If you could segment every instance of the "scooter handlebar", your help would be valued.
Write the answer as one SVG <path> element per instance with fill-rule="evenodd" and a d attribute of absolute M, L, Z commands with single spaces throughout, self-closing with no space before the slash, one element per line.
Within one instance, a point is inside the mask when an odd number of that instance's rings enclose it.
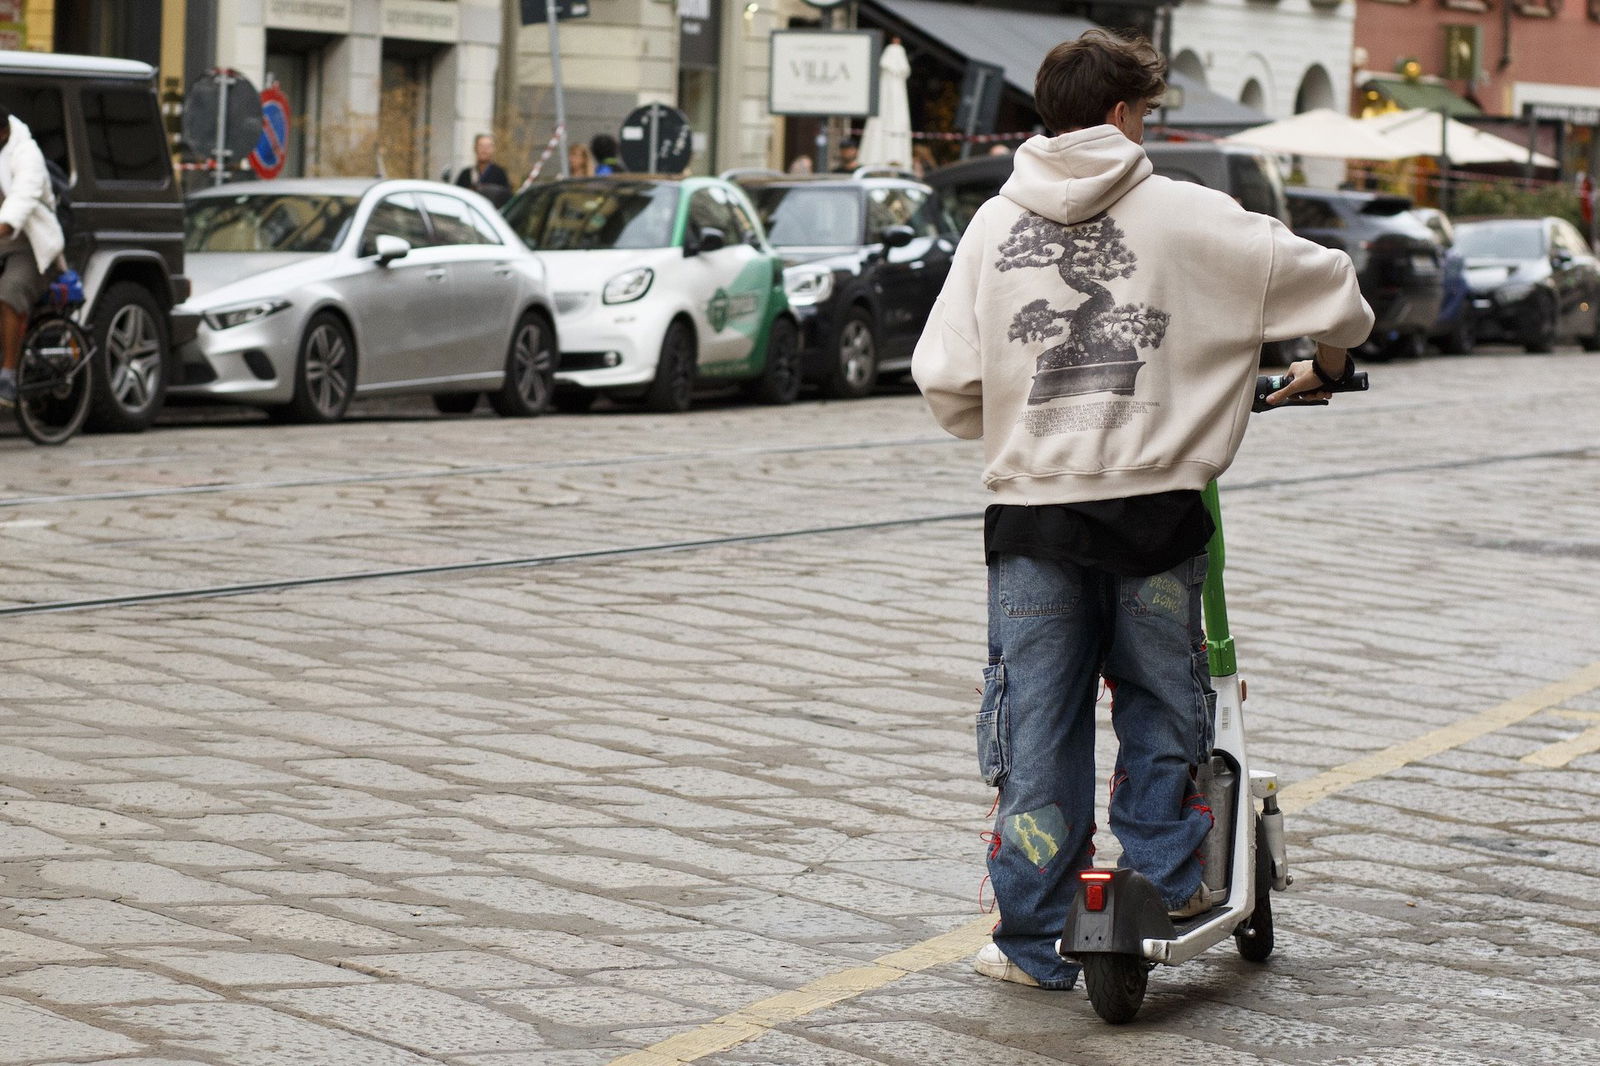
<path fill-rule="evenodd" d="M 1327 405 L 1328 401 L 1324 400 L 1301 401 L 1291 400 L 1284 404 L 1272 405 L 1267 404 L 1267 397 L 1287 385 L 1291 378 L 1286 375 L 1259 375 L 1256 380 L 1255 393 L 1252 411 L 1259 412 L 1282 407 Z M 1318 391 L 1335 392 L 1350 392 L 1367 391 L 1369 387 L 1368 376 L 1365 372 L 1355 372 L 1345 381 L 1322 387 Z"/>

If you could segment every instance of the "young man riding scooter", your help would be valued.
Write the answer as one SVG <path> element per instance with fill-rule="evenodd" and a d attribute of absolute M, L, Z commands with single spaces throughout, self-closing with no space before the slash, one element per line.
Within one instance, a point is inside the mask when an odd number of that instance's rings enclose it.
<path fill-rule="evenodd" d="M 1262 343 L 1308 336 L 1319 342 L 1316 358 L 1295 363 L 1272 403 L 1319 399 L 1355 371 L 1346 349 L 1365 341 L 1373 322 L 1348 256 L 1294 236 L 1279 220 L 1246 211 L 1224 193 L 1155 176 L 1142 146 L 1145 119 L 1165 90 L 1165 64 L 1146 41 L 1094 29 L 1051 50 L 1036 76 L 1035 104 L 1051 136 L 1034 136 L 1016 152 L 1013 176 L 974 216 L 914 354 L 912 372 L 939 424 L 957 437 L 985 440 L 984 485 L 995 495 L 985 517 L 990 652 L 976 737 L 981 774 L 1000 791 L 987 863 L 1000 918 L 973 967 L 988 976 L 1056 990 L 1073 987 L 1079 968 L 1055 952 L 1080 872 L 1093 858 L 1095 704 L 1101 676 L 1113 691 L 1112 723 L 1120 746 L 1111 782 L 1110 821 L 1127 865 L 1151 881 L 1174 917 L 1196 916 L 1211 906 L 1196 851 L 1213 822 L 1192 778 L 1211 748 L 1211 691 L 1201 621 L 1201 591 L 1212 524 L 1200 491 L 1231 464 L 1247 423 Z"/>

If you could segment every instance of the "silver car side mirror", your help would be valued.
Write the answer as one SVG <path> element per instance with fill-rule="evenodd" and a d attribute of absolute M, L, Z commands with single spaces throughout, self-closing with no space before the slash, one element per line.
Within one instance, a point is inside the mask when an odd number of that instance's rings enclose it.
<path fill-rule="evenodd" d="M 395 260 L 406 257 L 409 253 L 412 247 L 410 243 L 402 238 L 391 235 L 380 235 L 375 238 L 374 245 L 379 266 L 385 266 Z"/>

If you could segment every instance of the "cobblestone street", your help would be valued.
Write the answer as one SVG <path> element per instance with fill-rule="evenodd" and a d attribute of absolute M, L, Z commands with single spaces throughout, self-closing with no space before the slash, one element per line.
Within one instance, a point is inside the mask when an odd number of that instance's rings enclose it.
<path fill-rule="evenodd" d="M 1001 1066 L 1264 1063 L 1297 1066 L 1486 1066 L 1600 1061 L 1600 395 L 1600 355 L 1491 353 L 1370 365 L 1374 391 L 1315 410 L 1258 415 L 1223 489 L 1230 599 L 1257 765 L 1281 774 L 1294 886 L 1274 899 L 1278 952 L 1257 966 L 1225 943 L 1178 969 L 1158 968 L 1137 1022 L 1107 1027 L 1079 989 L 1051 994 L 974 975 L 967 959 L 985 940 L 983 842 L 991 801 L 971 754 L 984 645 L 980 446 L 943 437 L 909 387 L 864 401 L 763 408 L 708 403 L 681 417 L 617 411 L 524 420 L 444 419 L 405 405 L 365 411 L 338 427 L 288 427 L 179 409 L 145 436 L 85 436 L 58 450 L 33 448 L 8 428 L 0 440 L 0 1064 L 467 1066 Z"/>

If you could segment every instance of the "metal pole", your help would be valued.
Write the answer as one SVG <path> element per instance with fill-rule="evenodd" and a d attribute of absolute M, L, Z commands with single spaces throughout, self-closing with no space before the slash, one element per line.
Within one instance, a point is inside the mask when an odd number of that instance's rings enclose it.
<path fill-rule="evenodd" d="M 1441 132 L 1440 173 L 1441 181 L 1439 198 L 1441 210 L 1448 215 L 1451 208 L 1451 193 L 1450 164 L 1448 152 L 1448 130 L 1449 116 L 1445 108 L 1440 108 Z"/>
<path fill-rule="evenodd" d="M 960 156 L 961 160 L 969 158 L 972 150 L 972 139 L 976 132 L 978 107 L 984 99 L 989 73 L 987 69 L 979 69 L 974 80 L 974 93 L 968 109 L 968 114 Z"/>
<path fill-rule="evenodd" d="M 1534 161 L 1539 129 L 1537 112 L 1529 107 L 1528 114 L 1528 157 L 1524 167 L 1525 173 L 1525 183 L 1530 187 L 1532 186 L 1534 171 Z"/>
<path fill-rule="evenodd" d="M 226 141 L 227 123 L 226 123 L 228 94 L 229 86 L 232 80 L 231 73 L 227 68 L 219 68 L 219 79 L 217 135 L 215 154 L 215 167 L 213 177 L 213 185 L 218 186 L 224 183 L 223 169 L 227 154 Z"/>
<path fill-rule="evenodd" d="M 555 0 L 546 0 L 546 12 L 548 25 L 552 70 L 554 100 L 559 141 L 559 171 L 562 178 L 570 177 L 570 162 L 568 156 L 568 143 L 566 131 L 566 115 L 560 62 L 559 23 Z"/>
<path fill-rule="evenodd" d="M 653 101 L 648 112 L 649 130 L 649 155 L 648 170 L 652 173 L 658 172 L 659 166 L 659 123 L 662 105 Z"/>

